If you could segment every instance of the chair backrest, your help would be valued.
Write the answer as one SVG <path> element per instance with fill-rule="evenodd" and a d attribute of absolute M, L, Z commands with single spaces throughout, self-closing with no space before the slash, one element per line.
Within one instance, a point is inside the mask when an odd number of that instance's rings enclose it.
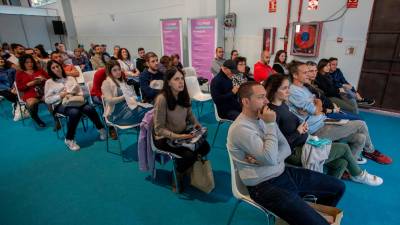
<path fill-rule="evenodd" d="M 232 192 L 235 198 L 239 199 L 243 199 L 250 200 L 252 201 L 250 197 L 246 186 L 244 185 L 239 176 L 238 171 L 236 168 L 231 155 L 230 151 L 228 149 L 229 161 L 230 159 L 231 174 L 231 178 Z"/>
<path fill-rule="evenodd" d="M 91 93 L 90 94 L 93 85 L 93 81 L 89 81 L 85 83 L 86 87 L 88 91 L 90 104 L 93 104 L 93 102 L 92 98 Z"/>
<path fill-rule="evenodd" d="M 79 77 L 76 77 L 76 79 L 77 83 L 81 84 L 85 83 L 85 81 L 83 73 L 80 67 L 81 66 L 77 66 L 77 64 L 75 67 L 76 69 L 79 73 Z"/>
<path fill-rule="evenodd" d="M 198 82 L 197 77 L 193 76 L 186 77 L 185 75 L 185 82 L 187 87 L 188 93 L 189 91 L 189 96 L 192 98 L 197 95 L 202 93 L 201 89 Z"/>
<path fill-rule="evenodd" d="M 84 82 L 86 83 L 90 81 L 93 81 L 94 75 L 96 71 L 88 71 L 83 73 Z"/>
<path fill-rule="evenodd" d="M 189 77 L 192 76 L 197 77 L 197 75 L 196 71 L 194 67 L 185 67 L 186 68 L 183 68 L 184 73 L 185 71 L 185 77 Z"/>
<path fill-rule="evenodd" d="M 214 105 L 215 119 L 218 121 L 216 122 L 220 122 L 222 119 L 219 117 L 216 104 L 214 103 L 212 104 Z"/>

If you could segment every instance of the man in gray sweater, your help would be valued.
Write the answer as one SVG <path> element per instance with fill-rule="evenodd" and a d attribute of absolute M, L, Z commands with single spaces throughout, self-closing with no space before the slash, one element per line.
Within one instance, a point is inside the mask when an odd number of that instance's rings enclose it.
<path fill-rule="evenodd" d="M 331 206 L 336 206 L 345 191 L 345 187 L 343 182 L 335 178 L 323 174 L 300 168 L 286 167 L 284 161 L 291 153 L 290 147 L 280 130 L 275 122 L 276 118 L 275 112 L 266 107 L 268 102 L 265 89 L 259 84 L 255 82 L 248 82 L 241 85 L 238 92 L 242 106 L 242 112 L 237 118 L 231 126 L 228 133 L 227 146 L 242 181 L 247 187 L 250 195 L 253 200 L 286 221 L 292 225 L 317 225 L 328 224 L 326 220 L 321 216 L 302 199 L 306 195 L 313 195 L 318 199 L 318 203 Z"/>

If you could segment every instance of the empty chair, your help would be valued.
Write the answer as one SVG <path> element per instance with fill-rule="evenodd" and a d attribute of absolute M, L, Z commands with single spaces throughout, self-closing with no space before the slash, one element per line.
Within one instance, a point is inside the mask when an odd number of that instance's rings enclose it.
<path fill-rule="evenodd" d="M 185 76 L 185 80 L 188 92 L 191 99 L 196 101 L 200 102 L 201 106 L 201 110 L 200 111 L 202 111 L 203 103 L 211 100 L 212 98 L 210 94 L 206 94 L 202 92 L 196 76 Z M 200 116 L 199 110 L 197 106 L 197 110 L 198 116 Z"/>

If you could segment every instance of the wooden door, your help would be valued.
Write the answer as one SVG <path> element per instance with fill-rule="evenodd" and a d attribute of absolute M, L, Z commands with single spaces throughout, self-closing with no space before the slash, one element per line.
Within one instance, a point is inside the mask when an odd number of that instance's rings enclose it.
<path fill-rule="evenodd" d="M 375 0 L 368 34 L 367 43 L 359 84 L 359 90 L 362 95 L 374 97 L 376 101 L 375 107 L 391 111 L 400 111 L 400 15 L 400 0 Z"/>

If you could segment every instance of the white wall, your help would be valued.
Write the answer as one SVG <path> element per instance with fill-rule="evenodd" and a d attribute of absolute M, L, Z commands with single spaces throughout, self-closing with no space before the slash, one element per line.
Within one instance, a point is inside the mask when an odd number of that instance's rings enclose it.
<path fill-rule="evenodd" d="M 355 85 L 358 84 L 366 42 L 369 21 L 372 10 L 373 0 L 369 1 L 359 1 L 359 5 L 357 9 L 349 9 L 342 19 L 332 22 L 324 23 L 323 27 L 319 57 L 315 58 L 305 57 L 293 57 L 289 56 L 289 59 L 296 58 L 302 60 L 313 60 L 317 62 L 320 58 L 327 58 L 333 56 L 339 58 L 339 65 L 348 80 Z M 262 29 L 265 27 L 277 27 L 277 32 L 275 50 L 283 49 L 284 41 L 280 38 L 284 36 L 285 30 L 288 1 L 278 0 L 277 13 L 269 13 L 267 5 L 268 1 L 251 1 L 251 3 L 247 0 L 231 0 L 231 11 L 237 13 L 238 21 L 236 30 L 235 47 L 240 53 L 248 58 L 249 64 L 254 64 L 259 58 L 262 42 Z M 324 20 L 346 4 L 347 0 L 319 0 L 319 10 L 313 11 L 306 10 L 308 1 L 304 0 L 302 11 L 301 22 L 319 21 Z M 299 0 L 292 0 L 292 5 L 291 22 L 297 21 L 298 10 L 299 6 Z M 232 48 L 232 32 L 227 30 L 228 39 L 226 46 L 227 54 Z M 351 46 L 355 48 L 355 55 L 345 55 L 346 49 Z M 343 38 L 343 43 L 337 43 L 336 40 L 339 36 Z M 288 50 L 290 50 L 291 26 L 290 28 Z M 226 8 L 229 8 L 227 2 Z"/>
<path fill-rule="evenodd" d="M 187 17 L 217 16 L 216 2 L 221 0 L 120 0 L 111 2 L 107 0 L 70 0 L 79 42 L 85 44 L 86 48 L 91 42 L 108 44 L 108 51 L 112 51 L 112 46 L 118 44 L 128 48 L 132 55 L 136 55 L 136 49 L 141 46 L 148 50 L 152 50 L 159 54 L 161 50 L 159 20 L 165 18 L 176 18 L 180 17 L 183 19 L 184 43 L 186 41 Z M 323 25 L 319 58 L 313 58 L 295 57 L 302 60 L 312 60 L 317 61 L 321 58 L 334 56 L 339 58 L 339 65 L 350 82 L 357 85 L 360 74 L 366 43 L 366 38 L 373 2 L 372 0 L 359 1 L 358 9 L 349 9 L 343 18 Z M 225 0 L 225 8 L 227 9 L 230 1 L 230 9 L 237 14 L 237 24 L 235 40 L 235 47 L 243 55 L 247 57 L 250 65 L 254 64 L 259 58 L 262 42 L 262 28 L 267 27 L 277 27 L 277 32 L 275 50 L 283 49 L 283 39 L 286 19 L 288 0 L 278 0 L 277 13 L 268 13 L 268 0 Z M 304 22 L 325 20 L 332 14 L 346 4 L 346 0 L 319 0 L 319 10 L 313 11 L 308 11 L 306 6 L 308 1 L 304 0 L 301 21 Z M 291 22 L 297 21 L 297 16 L 299 5 L 299 0 L 292 0 Z M 226 30 L 226 51 L 228 55 L 232 47 L 232 31 Z M 346 55 L 345 52 L 348 47 L 355 47 L 355 55 Z M 340 36 L 344 39 L 342 43 L 337 43 L 336 38 Z M 187 49 L 187 43 L 184 44 L 184 49 Z"/>
<path fill-rule="evenodd" d="M 128 48 L 132 55 L 136 56 L 138 47 L 143 47 L 148 51 L 153 51 L 159 54 L 161 53 L 160 30 L 159 19 L 172 18 L 182 18 L 183 22 L 184 40 L 186 40 L 187 18 L 191 18 L 205 16 L 216 16 L 216 5 L 215 0 L 204 0 L 202 1 L 194 0 L 121 0 L 111 3 L 107 0 L 71 0 L 71 4 L 77 32 L 78 36 L 78 41 L 88 47 L 90 43 L 94 43 L 107 44 L 109 52 L 112 52 L 112 47 L 117 44 Z M 114 17 L 114 22 L 111 18 Z"/>

